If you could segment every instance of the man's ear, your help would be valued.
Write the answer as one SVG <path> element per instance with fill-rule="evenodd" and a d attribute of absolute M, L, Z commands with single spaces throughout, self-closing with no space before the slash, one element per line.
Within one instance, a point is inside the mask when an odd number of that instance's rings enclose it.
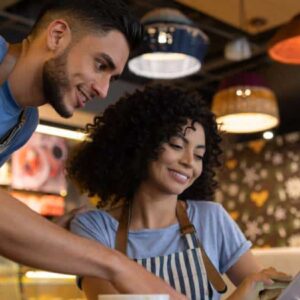
<path fill-rule="evenodd" d="M 53 21 L 48 25 L 47 30 L 47 48 L 51 51 L 55 53 L 59 53 L 63 51 L 67 48 L 71 41 L 71 31 L 69 25 L 65 20 L 62 19 L 58 19 Z"/>

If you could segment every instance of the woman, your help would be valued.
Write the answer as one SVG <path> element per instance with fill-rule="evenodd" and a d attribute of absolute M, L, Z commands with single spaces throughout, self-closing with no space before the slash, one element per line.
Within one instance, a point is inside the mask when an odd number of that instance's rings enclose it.
<path fill-rule="evenodd" d="M 101 198 L 100 206 L 111 206 L 106 210 L 102 209 L 79 215 L 71 224 L 72 231 L 81 235 L 98 241 L 106 246 L 122 251 L 152 272 L 166 280 L 171 285 L 190 299 L 220 299 L 220 293 L 227 289 L 218 273 L 226 273 L 235 285 L 241 285 L 229 299 L 251 299 L 251 295 L 257 293 L 259 284 L 272 284 L 271 276 L 281 275 L 273 269 L 261 270 L 250 251 L 251 243 L 245 239 L 239 228 L 219 204 L 211 202 L 216 184 L 214 179 L 215 169 L 219 164 L 220 140 L 214 116 L 196 93 L 189 93 L 180 89 L 160 85 L 150 87 L 123 98 L 104 112 L 103 116 L 95 118 L 94 124 L 88 127 L 92 142 L 84 143 L 70 161 L 68 171 L 71 178 L 77 182 L 84 191 Z M 85 277 L 81 283 L 88 299 L 96 299 L 98 293 L 118 293 L 107 281 Z"/>

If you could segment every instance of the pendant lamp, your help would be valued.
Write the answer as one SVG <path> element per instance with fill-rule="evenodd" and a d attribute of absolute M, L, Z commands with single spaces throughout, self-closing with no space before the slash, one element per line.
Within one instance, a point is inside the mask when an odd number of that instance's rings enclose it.
<path fill-rule="evenodd" d="M 226 59 L 234 61 L 241 61 L 250 58 L 252 54 L 251 47 L 249 41 L 246 37 L 240 37 L 226 44 L 224 51 L 224 55 Z"/>
<path fill-rule="evenodd" d="M 290 22 L 283 26 L 275 35 L 271 40 L 269 44 L 268 51 L 269 56 L 274 60 L 282 63 L 293 64 L 300 64 L 300 14 L 293 18 Z"/>
<path fill-rule="evenodd" d="M 224 51 L 224 55 L 226 59 L 234 61 L 241 61 L 249 58 L 252 56 L 252 52 L 249 40 L 246 36 L 241 36 L 229 42 L 225 45 Z M 239 3 L 239 22 L 240 20 L 239 29 L 241 30 L 245 30 L 246 26 L 246 12 L 244 0 L 240 0 Z"/>
<path fill-rule="evenodd" d="M 200 70 L 203 59 L 207 51 L 208 45 L 208 37 L 198 28 L 193 25 L 192 21 L 179 11 L 171 8 L 160 8 L 152 11 L 145 15 L 141 21 L 145 27 L 145 32 L 144 41 L 136 56 L 129 60 L 128 66 L 130 71 L 137 75 L 149 78 L 160 79 L 173 79 L 188 76 Z"/>
<path fill-rule="evenodd" d="M 279 115 L 277 103 L 275 95 L 271 89 L 267 85 L 263 78 L 257 74 L 248 72 L 250 73 L 241 73 L 223 80 L 220 85 L 219 90 L 213 97 L 212 107 L 212 111 L 216 114 L 217 120 L 221 130 L 232 133 L 251 133 L 263 131 L 275 127 L 279 124 Z"/>

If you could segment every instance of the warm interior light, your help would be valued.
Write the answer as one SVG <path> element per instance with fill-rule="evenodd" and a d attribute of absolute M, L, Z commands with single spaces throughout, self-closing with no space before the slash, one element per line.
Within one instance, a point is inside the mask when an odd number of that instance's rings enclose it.
<path fill-rule="evenodd" d="M 144 60 L 157 61 L 166 61 L 164 60 L 173 61 L 184 61 L 188 56 L 184 54 L 180 53 L 169 53 L 158 52 L 154 53 L 147 53 L 142 55 L 142 57 Z"/>
<path fill-rule="evenodd" d="M 268 48 L 268 53 L 271 58 L 277 61 L 282 63 L 293 64 L 300 64 L 300 14 L 294 17 L 291 21 L 281 27 L 276 33 L 269 43 Z"/>
<path fill-rule="evenodd" d="M 160 8 L 149 12 L 141 20 L 145 27 L 145 31 L 144 40 L 140 48 L 136 51 L 135 56 L 129 60 L 128 67 L 131 72 L 139 76 L 156 79 L 173 79 L 188 76 L 199 71 L 208 47 L 208 37 L 200 29 L 193 25 L 193 22 L 178 10 L 171 8 Z"/>
<path fill-rule="evenodd" d="M 274 135 L 275 134 L 271 131 L 267 131 L 263 133 L 263 137 L 264 139 L 269 140 L 273 139 Z"/>
<path fill-rule="evenodd" d="M 129 61 L 128 65 L 130 69 L 134 74 L 141 75 L 148 78 L 173 79 L 176 78 L 184 77 L 192 74 L 198 71 L 201 67 L 201 63 L 195 58 L 191 56 L 180 53 L 169 53 L 157 52 L 155 53 L 149 53 L 138 56 L 134 58 Z"/>
<path fill-rule="evenodd" d="M 277 43 L 272 47 L 270 48 L 268 52 L 272 59 L 273 59 L 280 62 L 290 64 L 300 64 L 300 35 L 295 37 L 287 39 Z"/>
<path fill-rule="evenodd" d="M 44 134 L 52 135 L 69 139 L 77 140 L 78 141 L 83 141 L 87 138 L 85 133 L 78 131 L 66 129 L 61 128 L 47 125 L 39 124 L 37 127 L 36 132 Z"/>
<path fill-rule="evenodd" d="M 218 117 L 216 120 L 220 127 L 221 132 L 222 131 L 236 133 L 252 133 L 262 131 L 267 129 L 272 128 L 278 125 L 278 119 L 272 116 L 266 114 L 256 113 L 240 113 L 238 114 L 227 115 L 222 117 Z"/>
<path fill-rule="evenodd" d="M 28 271 L 25 273 L 25 277 L 27 278 L 34 279 L 75 279 L 75 276 L 73 275 L 62 274 L 49 272 L 43 271 Z"/>
<path fill-rule="evenodd" d="M 214 95 L 212 105 L 212 110 L 216 115 L 216 119 L 219 126 L 222 131 L 234 133 L 252 133 L 267 130 L 276 126 L 279 124 L 279 113 L 275 95 L 268 87 L 264 86 L 260 76 L 254 73 L 242 73 L 226 79 L 221 83 L 219 91 Z"/>

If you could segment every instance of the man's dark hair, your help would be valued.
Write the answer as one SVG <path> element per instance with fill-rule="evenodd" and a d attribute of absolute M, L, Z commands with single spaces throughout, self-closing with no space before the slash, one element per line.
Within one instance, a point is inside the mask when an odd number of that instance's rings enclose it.
<path fill-rule="evenodd" d="M 215 174 L 215 168 L 219 166 L 220 140 L 215 117 L 198 93 L 192 93 L 175 87 L 155 85 L 122 98 L 115 104 L 106 109 L 103 115 L 95 118 L 93 124 L 88 127 L 92 142 L 83 143 L 70 160 L 67 167 L 69 175 L 83 190 L 88 192 L 92 195 L 98 195 L 105 202 L 122 198 L 131 199 L 139 186 L 147 178 L 149 163 L 157 158 L 163 143 L 169 142 L 170 138 L 180 133 L 189 120 L 200 123 L 203 127 L 205 132 L 206 149 L 203 161 L 203 170 L 201 176 L 186 190 L 180 195 L 178 199 L 210 200 L 216 187 Z"/>
<path fill-rule="evenodd" d="M 37 19 L 32 31 L 33 36 L 48 25 L 52 21 L 58 18 L 66 19 L 71 29 L 72 33 L 91 32 L 99 32 L 104 34 L 112 30 L 116 30 L 123 33 L 128 42 L 129 46 L 131 50 L 135 49 L 141 41 L 143 34 L 143 28 L 139 21 L 130 13 L 127 6 L 120 0 L 50 0 L 44 7 Z"/>

